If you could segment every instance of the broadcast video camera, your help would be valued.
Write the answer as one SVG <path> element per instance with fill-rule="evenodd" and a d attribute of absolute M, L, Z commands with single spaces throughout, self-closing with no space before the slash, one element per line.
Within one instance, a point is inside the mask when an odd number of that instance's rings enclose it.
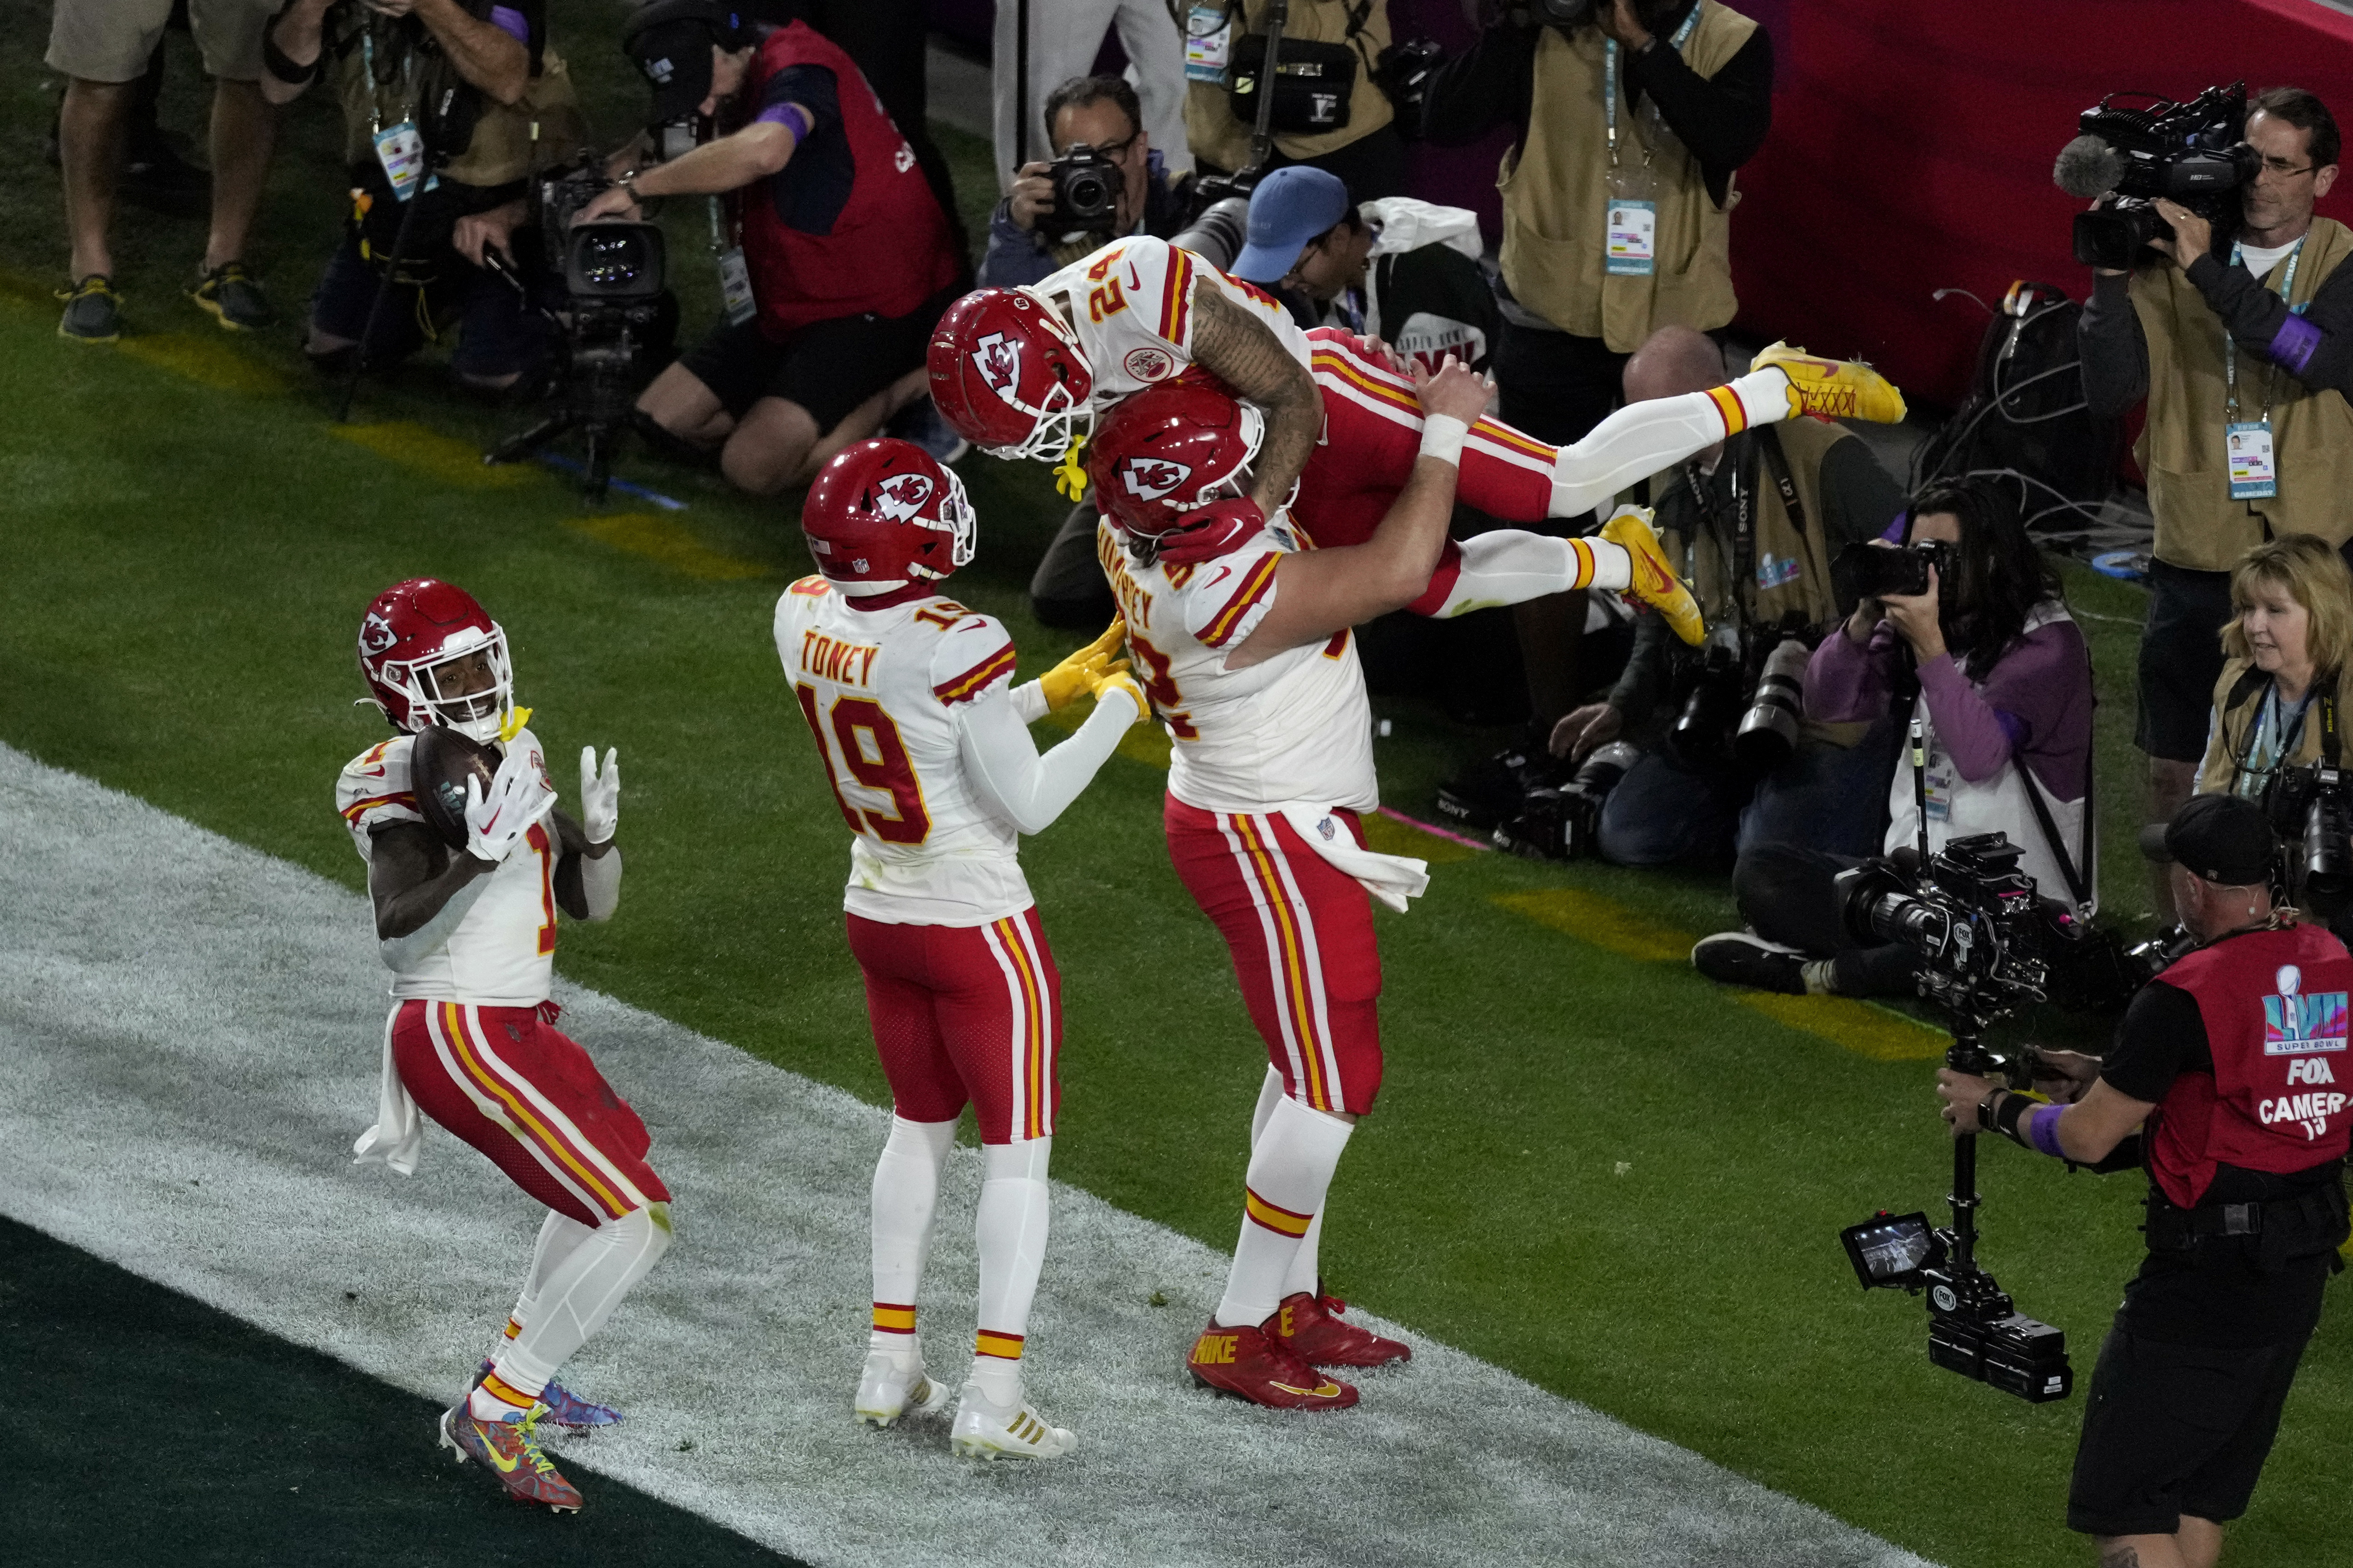
<path fill-rule="evenodd" d="M 2242 139 L 2248 96 L 2243 81 L 2207 89 L 2184 104 L 2139 93 L 2112 93 L 2079 117 L 2079 135 L 2059 153 L 2053 180 L 2069 195 L 2100 201 L 2099 207 L 2074 216 L 2072 245 L 2076 261 L 2097 268 L 2126 270 L 2147 259 L 2149 240 L 2170 228 L 2152 205 L 2157 198 L 2171 199 L 2207 219 L 2221 237 L 2235 230 L 2242 217 L 2238 191 L 2254 178 L 2262 159 Z M 2149 99 L 2144 109 L 2118 106 L 2119 98 Z"/>
<path fill-rule="evenodd" d="M 537 183 L 546 253 L 564 299 L 560 307 L 536 307 L 559 332 L 561 398 L 554 413 L 534 426 L 494 447 L 484 459 L 492 464 L 519 460 L 575 428 L 583 432 L 586 445 L 584 494 L 601 499 L 608 486 L 615 437 L 631 424 L 645 350 L 673 310 L 666 297 L 666 244 L 663 230 L 650 222 L 609 220 L 575 224 L 576 214 L 612 183 L 588 153 L 575 163 L 551 170 Z M 526 282 L 488 253 L 497 271 L 529 302 L 535 297 Z"/>

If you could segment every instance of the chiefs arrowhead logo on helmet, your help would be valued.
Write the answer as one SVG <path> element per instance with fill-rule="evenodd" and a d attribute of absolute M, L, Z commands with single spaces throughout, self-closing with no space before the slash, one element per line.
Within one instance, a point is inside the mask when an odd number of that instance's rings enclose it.
<path fill-rule="evenodd" d="M 915 517 L 931 499 L 935 488 L 931 479 L 920 473 L 900 473 L 880 479 L 871 489 L 871 508 L 893 522 L 904 522 Z"/>
<path fill-rule="evenodd" d="M 371 611 L 364 620 L 359 640 L 363 657 L 373 657 L 384 653 L 398 640 L 398 636 L 383 615 Z"/>
<path fill-rule="evenodd" d="M 1190 477 L 1192 469 L 1189 465 L 1165 458 L 1147 457 L 1127 458 L 1120 467 L 1121 487 L 1130 495 L 1144 500 L 1158 500 L 1174 491 Z"/>
<path fill-rule="evenodd" d="M 1021 343 L 1002 332 L 994 332 L 978 339 L 971 356 L 975 370 L 986 385 L 1008 402 L 1020 379 Z"/>

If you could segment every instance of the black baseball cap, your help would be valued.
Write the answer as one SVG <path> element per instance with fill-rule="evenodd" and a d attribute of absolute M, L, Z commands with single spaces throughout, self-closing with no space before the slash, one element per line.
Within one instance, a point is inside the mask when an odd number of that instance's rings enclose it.
<path fill-rule="evenodd" d="M 2267 881 L 2279 851 L 2279 841 L 2263 810 L 2253 801 L 2232 795 L 2201 795 L 2186 801 L 2168 823 L 2144 826 L 2137 840 L 2143 855 L 2158 863 L 2179 862 L 2207 882 L 2227 887 L 2256 885 Z"/>
<path fill-rule="evenodd" d="M 694 115 L 711 91 L 712 75 L 712 47 L 732 51 L 755 41 L 751 23 L 738 6 L 708 0 L 657 0 L 635 12 L 625 29 L 621 46 L 654 90 L 649 122 L 659 125 Z"/>

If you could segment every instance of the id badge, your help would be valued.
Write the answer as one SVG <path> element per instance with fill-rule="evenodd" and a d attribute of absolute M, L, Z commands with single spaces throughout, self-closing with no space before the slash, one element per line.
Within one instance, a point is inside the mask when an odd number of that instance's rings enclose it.
<path fill-rule="evenodd" d="M 2226 426 L 2230 497 L 2233 500 L 2268 499 L 2277 495 L 2272 430 L 2266 422 L 2232 423 Z"/>
<path fill-rule="evenodd" d="M 403 121 L 376 132 L 373 138 L 376 154 L 396 199 L 405 203 L 414 195 L 425 171 L 425 151 L 421 134 L 412 122 Z"/>
<path fill-rule="evenodd" d="M 1950 763 L 1932 744 L 1925 770 L 1926 815 L 1928 821 L 1935 823 L 1949 822 L 1956 778 Z"/>
<path fill-rule="evenodd" d="M 721 288 L 725 312 L 731 325 L 740 326 L 751 321 L 757 312 L 744 254 L 739 247 L 720 250 L 717 259 Z"/>
<path fill-rule="evenodd" d="M 1647 276 L 1655 272 L 1656 204 L 1649 201 L 1613 199 L 1608 207 L 1606 231 L 1606 270 L 1609 275 Z"/>
<path fill-rule="evenodd" d="M 1230 16 L 1223 9 L 1196 5 L 1188 12 L 1185 31 L 1185 75 L 1187 80 L 1223 83 L 1229 63 L 1232 25 Z"/>

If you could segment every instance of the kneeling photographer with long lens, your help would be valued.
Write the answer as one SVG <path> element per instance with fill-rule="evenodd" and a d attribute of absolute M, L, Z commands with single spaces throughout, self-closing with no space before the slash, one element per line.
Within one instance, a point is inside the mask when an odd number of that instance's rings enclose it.
<path fill-rule="evenodd" d="M 275 105 L 290 102 L 326 72 L 344 110 L 350 183 L 355 193 L 344 242 L 331 258 L 313 299 L 305 352 L 317 367 L 332 374 L 402 360 L 452 320 L 459 327 L 449 368 L 461 385 L 486 393 L 515 387 L 547 362 L 550 342 L 541 315 L 494 268 L 538 277 L 536 237 L 526 223 L 530 177 L 577 151 L 586 136 L 565 62 L 547 47 L 541 0 L 289 0 L 264 31 L 262 94 Z"/>
<path fill-rule="evenodd" d="M 2257 801 L 2291 850 L 2285 865 L 2286 894 L 2309 917 L 2318 917 L 2342 938 L 2353 925 L 2353 795 L 2344 770 L 2340 692 L 2343 672 L 2353 664 L 2353 577 L 2337 551 L 2313 535 L 2295 535 L 2259 544 L 2242 555 L 2229 581 L 2233 615 L 2220 639 L 2226 661 L 2214 691 L 2208 744 L 2197 780 L 2198 795 L 2228 794 Z"/>
<path fill-rule="evenodd" d="M 2068 614 L 2054 571 L 2042 559 L 2006 493 L 1992 484 L 1936 484 L 1915 498 L 1901 550 L 1874 544 L 1843 553 L 1841 565 L 1863 595 L 1842 627 L 1819 646 L 1807 667 L 1803 701 L 1809 720 L 1857 723 L 1893 711 L 1925 727 L 1925 789 L 1900 762 L 1886 795 L 1885 853 L 1912 852 L 1920 841 L 1924 795 L 1930 852 L 1957 838 L 1999 831 L 2021 852 L 2019 866 L 2042 897 L 2089 915 L 2096 877 L 2090 815 L 2093 690 L 2088 646 Z M 1733 889 L 1749 930 L 1709 936 L 1693 949 L 1694 966 L 1715 980 L 1792 994 L 1912 995 L 1921 971 L 1918 952 L 1904 942 L 1865 941 L 1845 921 L 1832 884 L 1859 859 L 1817 842 L 1782 840 L 1746 845 L 1736 865 Z"/>
<path fill-rule="evenodd" d="M 2245 1512 L 2348 1228 L 2342 1168 L 2348 1147 L 2348 1003 L 2353 963 L 2343 943 L 2274 902 L 2281 841 L 2253 802 L 2222 794 L 2191 799 L 2168 825 L 2143 834 L 2142 849 L 2169 866 L 2177 909 L 2196 946 L 2136 994 L 2105 1058 L 2040 1052 L 2036 1081 L 2057 1104 L 1949 1068 L 1938 1074 L 1944 1116 L 1957 1137 L 1993 1131 L 2046 1156 L 2111 1168 L 2137 1127 L 2148 1177 L 2146 1260 L 2130 1282 L 2095 1366 L 2070 1490 L 2068 1527 L 2098 1538 L 2102 1562 L 2149 1568 L 2211 1568 L 2221 1548 L 2221 1526 Z"/>
<path fill-rule="evenodd" d="M 729 235 L 717 258 L 729 315 L 708 338 L 656 377 L 637 402 L 644 431 L 661 446 L 718 455 L 720 470 L 739 488 L 764 497 L 807 481 L 836 450 L 876 433 L 892 412 L 923 395 L 924 343 L 965 272 L 947 218 L 910 147 L 849 55 L 802 21 L 766 29 L 713 0 L 656 0 L 630 16 L 622 45 L 653 89 L 649 134 L 610 165 L 618 182 L 586 204 L 578 221 L 637 216 L 638 198 L 692 195 L 730 196 L 713 227 Z M 725 132 L 655 163 L 643 159 L 673 144 L 672 131 L 714 127 Z"/>

